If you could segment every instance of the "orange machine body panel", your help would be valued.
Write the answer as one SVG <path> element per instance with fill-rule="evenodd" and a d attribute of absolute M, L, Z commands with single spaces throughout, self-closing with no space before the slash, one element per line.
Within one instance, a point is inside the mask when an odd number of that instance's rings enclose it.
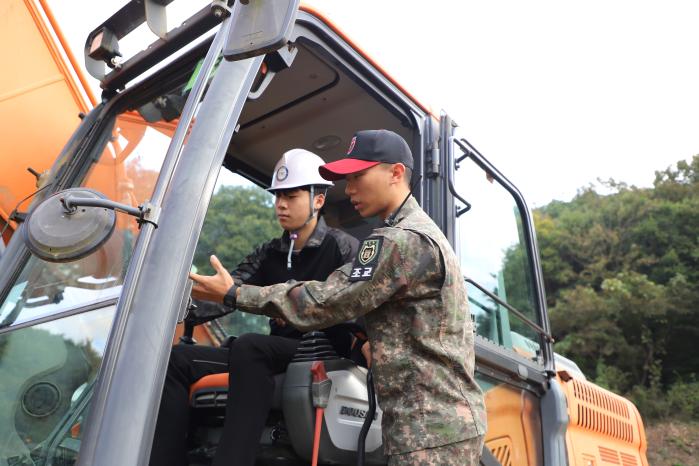
<path fill-rule="evenodd" d="M 639 413 L 635 406 L 628 400 L 589 382 L 576 379 L 565 371 L 559 371 L 558 377 L 567 399 L 569 422 L 566 438 L 569 466 L 648 466 L 646 455 L 647 446 L 643 424 Z"/>
<path fill-rule="evenodd" d="M 4 64 L 0 79 L 0 229 L 20 201 L 37 190 L 37 179 L 26 170 L 28 166 L 41 173 L 49 169 L 62 148 L 80 122 L 79 113 L 88 111 L 94 101 L 88 90 L 84 89 L 81 76 L 69 56 L 70 52 L 61 44 L 62 36 L 56 25 L 51 23 L 52 15 L 45 7 L 33 0 L 3 0 L 0 4 L 0 54 Z M 12 222 L 3 239 L 7 241 L 16 225 Z M 26 204 L 22 204 L 20 210 L 26 210 Z"/>
<path fill-rule="evenodd" d="M 488 430 L 486 434 L 485 443 L 502 466 L 535 466 L 543 463 L 542 454 L 541 423 L 538 400 L 535 395 L 528 392 L 506 384 L 502 384 L 485 391 L 485 398 L 488 421 Z"/>

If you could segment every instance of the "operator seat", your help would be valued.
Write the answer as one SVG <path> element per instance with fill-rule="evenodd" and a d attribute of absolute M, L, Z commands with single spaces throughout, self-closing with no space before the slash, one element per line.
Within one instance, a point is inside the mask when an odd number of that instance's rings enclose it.
<path fill-rule="evenodd" d="M 314 331 L 304 335 L 285 373 L 276 375 L 271 411 L 267 420 L 257 455 L 262 464 L 281 464 L 277 460 L 292 461 L 283 464 L 308 464 L 314 447 L 314 437 L 316 409 L 313 403 L 313 364 L 321 360 L 332 386 L 322 424 L 319 448 L 319 462 L 326 464 L 353 464 L 356 460 L 356 446 L 360 431 L 364 423 L 363 413 L 368 411 L 367 369 L 362 367 L 357 361 L 339 356 L 324 332 Z M 225 410 L 229 385 L 229 373 L 221 373 L 203 377 L 190 387 L 190 404 L 199 419 L 198 426 L 220 427 Z M 383 453 L 381 434 L 381 411 L 379 406 L 367 436 L 366 465 L 386 465 L 386 459 Z M 205 427 L 196 433 L 203 441 L 198 448 L 210 452 L 210 446 L 218 442 L 213 431 L 207 431 Z M 347 331 L 356 335 L 364 331 L 356 323 L 340 324 Z M 361 339 L 355 343 L 356 350 L 352 356 L 361 355 Z"/>
<path fill-rule="evenodd" d="M 190 387 L 190 405 L 194 408 L 225 408 L 227 400 L 229 381 L 229 372 L 208 375 L 201 378 Z M 338 324 L 334 327 L 340 331 L 345 331 L 357 338 L 350 351 L 350 359 L 360 366 L 367 368 L 367 363 L 361 351 L 361 346 L 367 339 L 366 333 L 362 325 L 352 322 Z M 328 356 L 336 358 L 337 354 L 330 345 L 320 347 L 308 346 L 302 343 L 297 351 L 297 355 L 294 360 L 322 359 Z M 282 409 L 282 390 L 286 373 L 276 374 L 274 379 L 275 387 L 273 398 L 272 409 Z M 318 337 L 325 338 L 324 332 L 309 332 L 303 336 L 302 341 L 310 341 L 315 342 Z M 228 336 L 220 346 L 225 347 L 230 346 L 235 337 Z"/>
<path fill-rule="evenodd" d="M 190 388 L 190 405 L 194 408 L 226 408 L 229 382 L 229 372 L 221 373 L 204 376 L 196 382 Z M 281 409 L 282 405 L 282 390 L 284 382 L 285 373 L 279 373 L 274 378 L 275 387 L 273 398 L 272 409 Z"/>

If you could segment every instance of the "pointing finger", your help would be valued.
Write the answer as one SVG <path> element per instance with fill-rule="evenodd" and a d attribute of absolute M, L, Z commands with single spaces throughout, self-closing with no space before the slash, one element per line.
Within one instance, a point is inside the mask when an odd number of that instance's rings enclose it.
<path fill-rule="evenodd" d="M 210 258 L 210 262 L 212 266 L 216 271 L 218 273 L 227 272 L 226 270 L 219 260 L 214 254 Z"/>

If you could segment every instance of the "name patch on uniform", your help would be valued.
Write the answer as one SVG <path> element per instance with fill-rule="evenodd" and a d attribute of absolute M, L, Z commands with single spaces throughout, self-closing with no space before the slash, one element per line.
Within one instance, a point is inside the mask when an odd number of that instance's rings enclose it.
<path fill-rule="evenodd" d="M 361 281 L 366 281 L 372 278 L 377 265 L 382 245 L 383 238 L 367 238 L 362 243 L 355 258 L 349 279 L 350 282 Z"/>

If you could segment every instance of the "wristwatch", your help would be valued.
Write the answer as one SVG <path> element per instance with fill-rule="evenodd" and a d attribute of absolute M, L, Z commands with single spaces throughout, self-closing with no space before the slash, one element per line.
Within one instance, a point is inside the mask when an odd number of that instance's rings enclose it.
<path fill-rule="evenodd" d="M 233 284 L 227 292 L 223 299 L 223 304 L 231 309 L 235 309 L 237 298 L 237 290 L 243 284 L 239 281 L 235 279 Z"/>

